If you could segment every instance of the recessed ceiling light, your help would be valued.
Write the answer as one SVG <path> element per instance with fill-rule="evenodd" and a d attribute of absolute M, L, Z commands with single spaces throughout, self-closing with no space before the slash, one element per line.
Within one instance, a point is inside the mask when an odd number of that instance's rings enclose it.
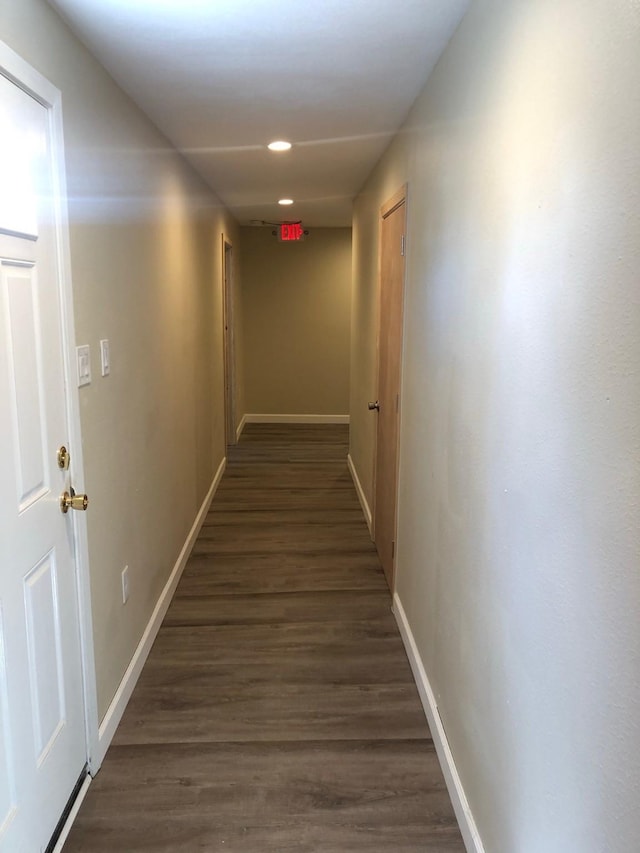
<path fill-rule="evenodd" d="M 286 151 L 292 148 L 292 143 L 285 141 L 280 141 L 276 141 L 272 142 L 267 146 L 269 150 L 274 151 Z"/>
<path fill-rule="evenodd" d="M 288 206 L 286 205 L 291 205 L 294 203 L 293 199 L 285 198 L 281 199 L 277 202 L 281 205 Z"/>

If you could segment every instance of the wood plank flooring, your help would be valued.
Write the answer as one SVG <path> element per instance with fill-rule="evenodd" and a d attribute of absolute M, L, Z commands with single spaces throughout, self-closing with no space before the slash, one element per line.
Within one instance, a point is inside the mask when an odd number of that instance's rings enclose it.
<path fill-rule="evenodd" d="M 399 634 L 390 610 L 390 596 L 346 466 L 348 430 L 342 426 L 248 425 L 238 446 L 230 450 L 227 470 L 148 660 L 102 768 L 92 784 L 64 848 L 64 853 L 144 853 L 361 853 L 464 853 L 463 845 Z"/>

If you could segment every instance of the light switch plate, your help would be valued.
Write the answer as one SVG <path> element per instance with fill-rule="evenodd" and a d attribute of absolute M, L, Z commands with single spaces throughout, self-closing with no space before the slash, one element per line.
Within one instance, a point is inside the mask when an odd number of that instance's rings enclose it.
<path fill-rule="evenodd" d="M 110 347 L 108 339 L 101 339 L 100 342 L 101 366 L 101 375 L 104 377 L 109 375 L 110 371 Z"/>
<path fill-rule="evenodd" d="M 77 361 L 77 373 L 78 387 L 82 387 L 91 383 L 91 374 L 90 351 L 89 345 L 84 345 L 76 347 Z"/>

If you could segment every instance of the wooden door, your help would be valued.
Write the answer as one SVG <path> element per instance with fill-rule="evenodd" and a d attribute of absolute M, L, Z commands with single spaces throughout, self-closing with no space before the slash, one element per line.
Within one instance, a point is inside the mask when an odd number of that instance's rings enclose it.
<path fill-rule="evenodd" d="M 381 216 L 379 358 L 378 379 L 378 396 L 374 528 L 374 539 L 390 590 L 394 587 L 399 427 L 403 308 L 406 192 L 404 188 L 382 207 Z"/>
<path fill-rule="evenodd" d="M 78 599 L 74 556 L 75 540 L 72 513 L 63 516 L 58 498 L 69 485 L 69 472 L 58 467 L 58 446 L 67 445 L 69 435 L 63 358 L 61 290 L 59 286 L 59 220 L 56 212 L 50 110 L 0 72 L 0 358 L 0 445 L 3 454 L 0 481 L 0 851 L 44 851 L 87 763 Z"/>
<path fill-rule="evenodd" d="M 235 364 L 234 324 L 233 254 L 232 245 L 223 237 L 223 306 L 224 328 L 224 371 L 225 393 L 225 430 L 227 446 L 236 444 Z"/>

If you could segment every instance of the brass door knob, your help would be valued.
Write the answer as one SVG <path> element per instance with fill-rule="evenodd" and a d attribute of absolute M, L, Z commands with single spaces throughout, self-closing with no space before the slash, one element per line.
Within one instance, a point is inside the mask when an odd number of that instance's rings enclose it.
<path fill-rule="evenodd" d="M 62 513 L 65 514 L 71 509 L 79 511 L 86 511 L 88 504 L 88 496 L 85 494 L 76 494 L 72 488 L 70 492 L 65 491 L 60 497 L 60 505 Z"/>
<path fill-rule="evenodd" d="M 376 401 L 368 403 L 368 409 L 371 411 L 380 411 L 380 406 L 379 401 L 376 400 Z"/>

